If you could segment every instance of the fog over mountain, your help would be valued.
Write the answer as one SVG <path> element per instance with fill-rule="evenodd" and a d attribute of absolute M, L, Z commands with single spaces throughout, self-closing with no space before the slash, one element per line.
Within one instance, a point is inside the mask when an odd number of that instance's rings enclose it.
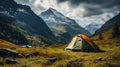
<path fill-rule="evenodd" d="M 120 6 L 120 1 L 118 0 L 101 0 L 103 1 L 99 0 L 101 1 L 95 0 L 14 0 L 18 3 L 22 4 L 29 5 L 36 14 L 39 15 L 40 13 L 45 11 L 50 8 L 50 7 L 55 9 L 60 12 L 64 15 L 71 18 L 76 20 L 78 24 L 79 24 L 84 27 L 89 24 L 95 21 L 98 21 L 95 23 L 102 23 L 102 24 L 111 18 L 119 13 L 120 9 L 119 10 Z"/>
<path fill-rule="evenodd" d="M 90 24 L 85 27 L 86 31 L 87 30 L 92 34 L 94 34 L 95 31 L 100 28 L 103 24 L 98 24 L 94 22 Z"/>

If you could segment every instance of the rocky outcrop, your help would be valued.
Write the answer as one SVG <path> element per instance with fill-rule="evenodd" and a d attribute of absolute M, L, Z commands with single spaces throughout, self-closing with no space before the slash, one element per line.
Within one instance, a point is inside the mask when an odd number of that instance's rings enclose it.
<path fill-rule="evenodd" d="M 7 48 L 0 48 L 0 56 L 4 58 L 9 57 L 17 58 L 24 57 L 22 55 L 17 52 L 19 51 L 9 49 Z"/>

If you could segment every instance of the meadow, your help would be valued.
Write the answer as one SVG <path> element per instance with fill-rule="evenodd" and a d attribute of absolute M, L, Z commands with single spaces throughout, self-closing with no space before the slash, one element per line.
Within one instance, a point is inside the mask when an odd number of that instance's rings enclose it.
<path fill-rule="evenodd" d="M 28 55 L 26 54 L 34 53 L 38 53 L 39 55 L 33 57 L 23 58 L 17 58 L 15 59 L 19 62 L 16 64 L 6 64 L 4 59 L 2 58 L 0 58 L 0 67 L 12 67 L 16 66 L 20 67 L 24 65 L 30 67 L 28 66 L 35 67 L 111 67 L 109 66 L 114 67 L 114 66 L 119 67 L 120 65 L 120 41 L 119 39 L 115 40 L 116 39 L 112 39 L 110 40 L 108 42 L 108 39 L 105 43 L 105 40 L 94 41 L 99 47 L 99 48 L 104 51 L 102 52 L 85 52 L 77 51 L 77 52 L 75 51 L 65 50 L 65 46 L 66 48 L 67 44 L 57 44 L 45 47 L 37 47 L 25 48 L 17 46 L 15 46 L 15 45 L 5 41 L 0 41 L 2 46 L 0 46 L 2 48 L 9 48 L 15 50 L 16 50 L 21 54 Z M 50 62 L 51 57 L 52 58 L 56 58 L 55 62 Z M 113 42 L 111 44 L 111 41 L 115 41 Z"/>

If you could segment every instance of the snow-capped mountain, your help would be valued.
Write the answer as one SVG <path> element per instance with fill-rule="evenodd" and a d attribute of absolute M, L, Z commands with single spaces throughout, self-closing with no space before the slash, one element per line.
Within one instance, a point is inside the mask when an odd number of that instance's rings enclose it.
<path fill-rule="evenodd" d="M 10 22 L 10 24 L 12 24 L 21 28 L 28 32 L 30 34 L 34 36 L 34 35 L 37 36 L 35 35 L 39 36 L 44 37 L 53 41 L 57 39 L 54 38 L 56 38 L 53 34 L 52 32 L 46 24 L 42 19 L 43 18 L 41 18 L 34 13 L 29 6 L 18 4 L 13 0 L 0 0 L 0 20 Z"/>
<path fill-rule="evenodd" d="M 84 28 L 87 30 L 92 34 L 94 34 L 95 31 L 100 28 L 103 24 L 93 23 L 89 24 Z"/>
<path fill-rule="evenodd" d="M 51 22 L 46 22 L 49 23 L 54 22 L 52 23 L 57 23 L 68 24 L 77 25 L 77 23 L 73 20 L 65 16 L 59 12 L 52 8 L 49 8 L 47 11 L 43 12 L 40 14 L 41 18 L 42 18 L 46 21 L 51 21 Z"/>
<path fill-rule="evenodd" d="M 41 13 L 40 16 L 46 23 L 48 26 L 56 36 L 65 39 L 63 40 L 69 41 L 74 35 L 79 34 L 83 34 L 90 35 L 90 33 L 86 30 L 78 25 L 75 20 L 69 18 L 65 16 L 56 10 L 52 8 L 50 8 L 46 11 Z"/>

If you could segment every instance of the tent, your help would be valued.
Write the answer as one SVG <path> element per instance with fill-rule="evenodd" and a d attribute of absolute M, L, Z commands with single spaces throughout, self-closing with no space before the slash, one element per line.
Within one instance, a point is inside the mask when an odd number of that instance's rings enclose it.
<path fill-rule="evenodd" d="M 98 51 L 99 49 L 99 48 L 88 36 L 81 34 L 77 34 L 79 35 L 74 36 L 72 40 L 69 44 L 65 49 L 68 50 L 74 50 L 87 51 Z"/>

